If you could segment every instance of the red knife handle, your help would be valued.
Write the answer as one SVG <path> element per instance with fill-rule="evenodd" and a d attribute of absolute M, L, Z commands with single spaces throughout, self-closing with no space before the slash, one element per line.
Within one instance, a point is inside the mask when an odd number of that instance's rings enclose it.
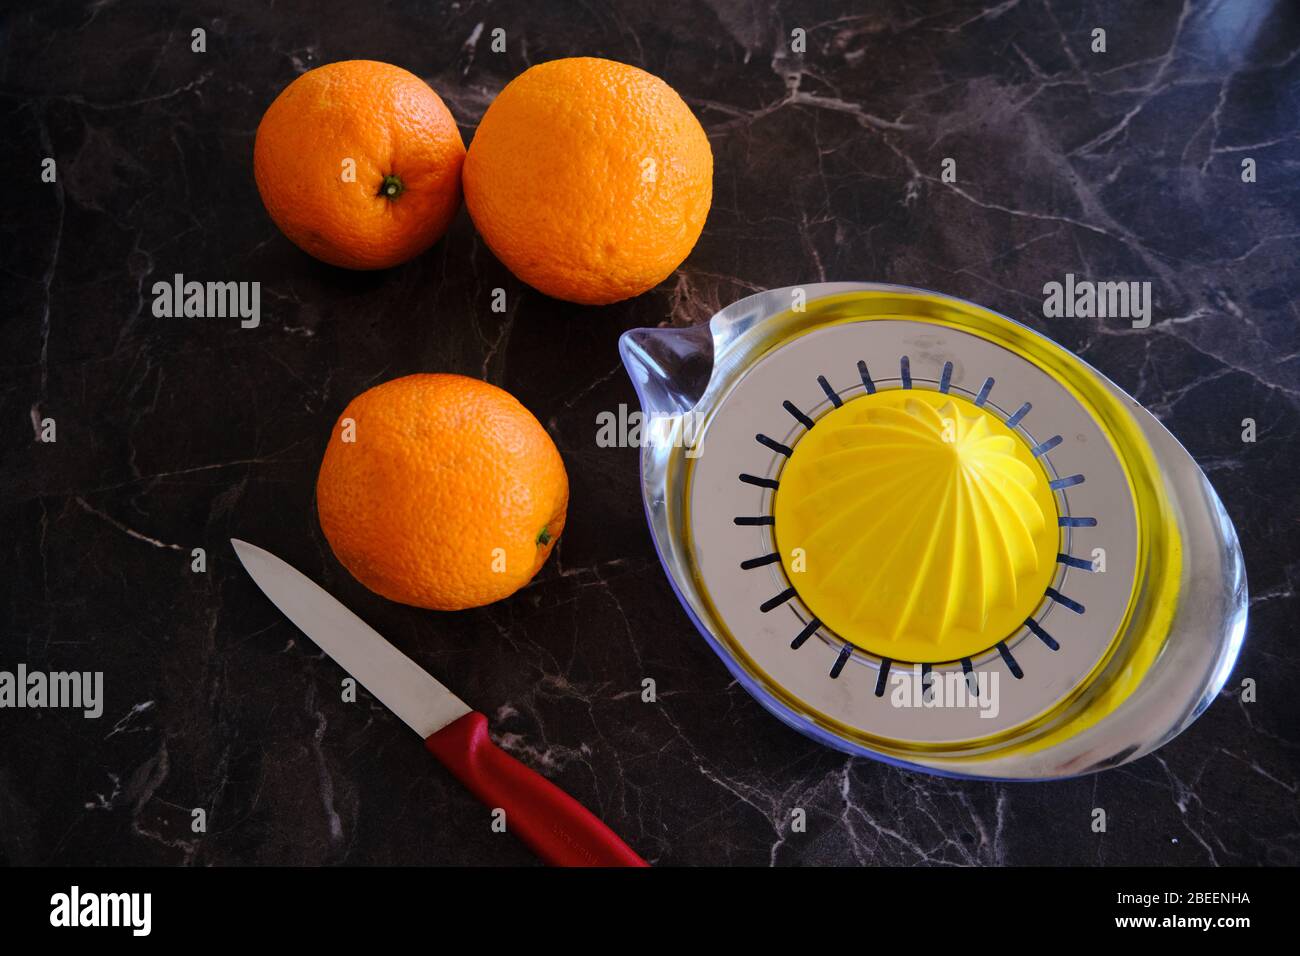
<path fill-rule="evenodd" d="M 516 835 L 548 865 L 599 867 L 649 865 L 598 818 L 562 790 L 503 751 L 489 739 L 485 715 L 473 711 L 428 737 L 425 746 L 486 806 L 505 810 L 507 831 Z"/>

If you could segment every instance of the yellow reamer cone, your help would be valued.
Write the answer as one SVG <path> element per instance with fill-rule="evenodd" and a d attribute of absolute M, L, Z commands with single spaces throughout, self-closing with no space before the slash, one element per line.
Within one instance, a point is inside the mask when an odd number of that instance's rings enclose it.
<path fill-rule="evenodd" d="M 954 394 L 899 387 L 860 396 L 829 412 L 798 442 L 780 474 L 774 505 L 776 541 L 786 573 L 807 608 L 840 637 L 874 654 L 899 661 L 942 663 L 978 654 L 1016 633 L 1039 605 L 1054 576 L 1060 536 L 1056 501 L 1047 475 L 1024 440 L 991 411 Z"/>

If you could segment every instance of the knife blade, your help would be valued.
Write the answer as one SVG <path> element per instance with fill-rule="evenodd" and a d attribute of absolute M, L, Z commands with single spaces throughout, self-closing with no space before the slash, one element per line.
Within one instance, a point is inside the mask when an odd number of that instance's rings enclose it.
<path fill-rule="evenodd" d="M 469 706 L 313 581 L 272 553 L 239 539 L 230 539 L 238 559 L 261 590 L 285 616 L 371 693 L 423 738 L 427 747 L 486 807 L 504 811 L 507 832 L 513 832 L 548 864 L 564 866 L 648 866 L 641 858 L 593 814 L 567 794 L 499 748 L 488 736 L 486 717 Z"/>
<path fill-rule="evenodd" d="M 383 704 L 424 739 L 470 712 L 471 708 L 317 584 L 279 558 L 261 548 L 239 539 L 231 539 L 235 552 L 253 580 L 285 616 Z"/>

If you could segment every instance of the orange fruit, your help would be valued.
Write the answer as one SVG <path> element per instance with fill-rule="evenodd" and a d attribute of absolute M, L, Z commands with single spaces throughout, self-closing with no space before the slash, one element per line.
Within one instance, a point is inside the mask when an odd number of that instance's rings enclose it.
<path fill-rule="evenodd" d="M 707 136 L 687 105 L 664 81 L 640 69 L 605 59 L 582 57 L 554 60 L 531 67 L 507 85 L 488 108 L 471 142 L 463 169 L 466 203 L 474 222 L 490 249 L 519 279 L 553 297 L 584 304 L 604 304 L 634 296 L 660 283 L 687 257 L 702 231 L 712 197 L 712 155 Z"/>
<path fill-rule="evenodd" d="M 485 382 L 454 374 L 416 374 L 392 380 L 367 390 L 348 404 L 331 436 L 320 469 L 316 490 L 318 514 L 323 532 L 337 558 L 364 586 L 394 601 L 436 610 L 456 610 L 484 605 L 505 598 L 530 581 L 541 568 L 564 527 L 569 485 L 560 453 L 539 421 L 508 392 Z"/>
<path fill-rule="evenodd" d="M 265 207 L 280 230 L 304 251 L 330 264 L 356 269 L 380 269 L 403 263 L 425 250 L 443 235 L 459 207 L 461 170 L 465 152 L 455 121 L 440 97 L 423 80 L 398 67 L 381 62 L 354 60 L 328 64 L 298 76 L 273 102 L 259 123 L 254 146 L 254 176 Z"/>

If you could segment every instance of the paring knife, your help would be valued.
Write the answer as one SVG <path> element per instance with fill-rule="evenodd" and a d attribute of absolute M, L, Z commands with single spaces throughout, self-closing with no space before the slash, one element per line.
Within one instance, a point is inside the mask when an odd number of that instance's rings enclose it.
<path fill-rule="evenodd" d="M 239 539 L 230 539 L 236 554 L 256 584 L 298 628 L 425 740 L 426 747 L 487 807 L 504 809 L 507 831 L 516 835 L 547 864 L 559 866 L 645 866 L 649 865 L 593 814 L 553 784 L 500 749 L 488 737 L 486 717 L 471 708 L 310 579 L 271 553 Z"/>

